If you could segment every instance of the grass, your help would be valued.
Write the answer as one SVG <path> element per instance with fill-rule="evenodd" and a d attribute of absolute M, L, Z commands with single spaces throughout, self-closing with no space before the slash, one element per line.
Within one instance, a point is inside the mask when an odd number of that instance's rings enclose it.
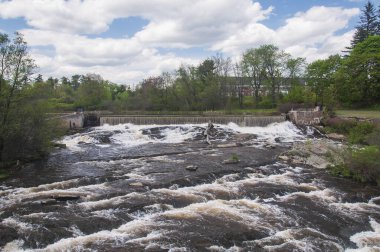
<path fill-rule="evenodd" d="M 349 117 L 367 118 L 376 119 L 380 119 L 380 110 L 337 110 L 335 111 L 338 116 Z"/>
<path fill-rule="evenodd" d="M 7 172 L 0 170 L 0 180 L 5 179 L 9 177 L 9 174 Z"/>

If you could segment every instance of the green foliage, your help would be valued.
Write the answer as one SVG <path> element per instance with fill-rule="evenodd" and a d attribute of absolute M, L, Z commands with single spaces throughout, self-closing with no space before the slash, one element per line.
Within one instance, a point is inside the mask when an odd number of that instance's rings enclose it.
<path fill-rule="evenodd" d="M 265 98 L 264 96 L 260 102 L 259 101 L 258 107 L 264 109 L 268 109 L 273 108 L 273 101 L 271 97 L 265 96 Z"/>
<path fill-rule="evenodd" d="M 108 103 L 112 98 L 110 87 L 107 82 L 106 82 L 98 75 L 87 75 L 82 77 L 83 78 L 80 86 L 78 87 L 76 100 L 75 105 L 78 107 L 82 107 L 88 110 L 92 110 L 105 108 Z"/>
<path fill-rule="evenodd" d="M 331 174 L 351 178 L 358 181 L 366 183 L 375 183 L 380 186 L 380 151 L 379 147 L 375 146 L 369 146 L 359 149 L 355 149 L 349 150 L 346 154 L 344 158 L 344 163 L 334 166 L 329 168 L 331 173 Z"/>
<path fill-rule="evenodd" d="M 374 130 L 374 124 L 369 122 L 360 122 L 354 127 L 349 130 L 348 139 L 349 142 L 353 144 L 366 144 L 368 135 Z"/>
<path fill-rule="evenodd" d="M 350 106 L 370 106 L 374 104 L 378 104 L 380 101 L 380 35 L 375 36 L 371 36 L 356 45 L 353 49 L 351 53 L 344 62 L 344 63 L 337 73 L 337 98 L 346 105 Z"/>
<path fill-rule="evenodd" d="M 306 75 L 308 81 L 308 85 L 311 89 L 312 92 L 316 94 L 315 102 L 319 102 L 323 105 L 329 105 L 327 102 L 333 101 L 333 97 L 330 97 L 334 92 L 333 86 L 335 82 L 335 73 L 340 67 L 342 63 L 342 58 L 338 55 L 331 55 L 328 59 L 322 60 L 317 60 L 308 65 Z"/>
<path fill-rule="evenodd" d="M 326 127 L 325 128 L 325 132 L 326 130 L 328 134 L 329 133 L 335 132 L 341 134 L 348 135 L 353 128 L 357 125 L 357 122 L 353 120 L 344 119 L 337 117 L 333 117 L 335 118 L 328 118 L 323 121 L 323 123 Z"/>
<path fill-rule="evenodd" d="M 239 158 L 237 154 L 235 152 L 233 155 L 232 153 L 231 159 L 232 161 L 237 162 L 239 161 Z"/>
<path fill-rule="evenodd" d="M 57 133 L 54 120 L 47 120 L 47 113 L 49 109 L 49 99 L 55 95 L 55 82 L 49 83 L 42 83 L 39 75 L 38 80 L 33 86 L 29 86 L 27 81 L 30 77 L 35 67 L 34 62 L 30 57 L 27 46 L 21 34 L 16 33 L 13 40 L 9 40 L 6 35 L 0 34 L 0 57 L 2 62 L 0 72 L 0 165 L 5 166 L 10 164 L 15 160 L 27 160 L 37 158 L 46 153 L 50 146 L 51 140 L 55 137 Z"/>
<path fill-rule="evenodd" d="M 4 170 L 0 170 L 0 180 L 1 180 L 5 179 L 9 177 L 9 173 L 8 172 Z"/>
<path fill-rule="evenodd" d="M 373 131 L 366 136 L 365 141 L 367 143 L 370 145 L 372 145 L 380 147 L 380 128 L 375 128 Z"/>

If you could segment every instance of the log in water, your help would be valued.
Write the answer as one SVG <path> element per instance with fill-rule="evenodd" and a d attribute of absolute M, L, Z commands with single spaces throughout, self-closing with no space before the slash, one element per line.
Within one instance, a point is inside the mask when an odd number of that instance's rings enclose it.
<path fill-rule="evenodd" d="M 23 167 L 17 174 L 0 184 L 0 251 L 379 251 L 380 241 L 380 189 L 375 186 L 367 186 L 348 180 L 330 176 L 325 170 L 308 167 L 304 165 L 292 166 L 276 158 L 294 143 L 312 138 L 289 122 L 282 122 L 263 127 L 241 127 L 235 124 L 215 125 L 216 132 L 211 139 L 213 145 L 209 147 L 202 134 L 207 124 L 157 126 L 125 124 L 96 127 L 82 133 L 66 137 L 60 142 L 66 144 L 67 149 L 58 149 L 46 160 Z M 238 157 L 239 163 L 223 164 L 224 160 Z M 192 171 L 186 170 L 190 165 L 198 168 Z M 239 143 L 222 148 L 216 146 Z"/>

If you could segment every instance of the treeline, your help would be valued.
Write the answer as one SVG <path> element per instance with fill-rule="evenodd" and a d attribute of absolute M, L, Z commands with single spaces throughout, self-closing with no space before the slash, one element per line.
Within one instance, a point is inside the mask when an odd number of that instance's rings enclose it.
<path fill-rule="evenodd" d="M 91 74 L 82 76 L 76 75 L 69 78 L 64 77 L 60 80 L 51 78 L 45 81 L 39 75 L 32 85 L 35 89 L 40 89 L 41 98 L 46 98 L 52 111 L 74 110 L 79 107 L 89 110 L 109 110 L 117 112 L 124 112 L 130 110 L 169 111 L 216 110 L 225 109 L 290 107 L 299 104 L 312 106 L 319 104 L 328 106 L 359 107 L 373 107 L 380 104 L 380 35 L 371 36 L 360 42 L 345 56 L 333 55 L 323 60 L 318 60 L 309 64 L 302 58 L 293 58 L 273 45 L 264 45 L 258 48 L 249 49 L 243 53 L 239 62 L 233 63 L 230 58 L 226 58 L 220 55 L 207 59 L 195 66 L 182 66 L 173 73 L 167 73 L 145 79 L 132 89 L 128 86 L 115 84 L 102 79 L 99 75 Z"/>

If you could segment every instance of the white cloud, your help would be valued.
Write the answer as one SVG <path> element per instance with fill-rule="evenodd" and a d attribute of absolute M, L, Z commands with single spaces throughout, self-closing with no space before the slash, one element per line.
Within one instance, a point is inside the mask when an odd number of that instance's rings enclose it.
<path fill-rule="evenodd" d="M 303 13 L 298 13 L 293 17 L 286 20 L 286 25 L 276 30 L 279 43 L 285 46 L 295 44 L 302 44 L 311 45 L 323 42 L 336 32 L 346 27 L 350 18 L 360 13 L 357 8 L 351 9 L 342 9 L 344 8 L 317 6 L 319 7 L 314 7 Z"/>
<path fill-rule="evenodd" d="M 244 49 L 257 47 L 263 44 L 273 43 L 296 57 L 305 57 L 309 61 L 326 57 L 332 54 L 340 53 L 349 43 L 352 37 L 353 31 L 349 31 L 342 35 L 336 35 L 337 32 L 347 27 L 349 20 L 354 16 L 358 15 L 360 10 L 356 8 L 348 9 L 333 7 L 315 6 L 305 12 L 296 13 L 293 17 L 287 19 L 285 25 L 275 30 L 271 29 L 259 23 L 250 24 L 223 41 L 216 43 L 211 49 L 218 50 L 231 54 L 240 54 Z"/>

